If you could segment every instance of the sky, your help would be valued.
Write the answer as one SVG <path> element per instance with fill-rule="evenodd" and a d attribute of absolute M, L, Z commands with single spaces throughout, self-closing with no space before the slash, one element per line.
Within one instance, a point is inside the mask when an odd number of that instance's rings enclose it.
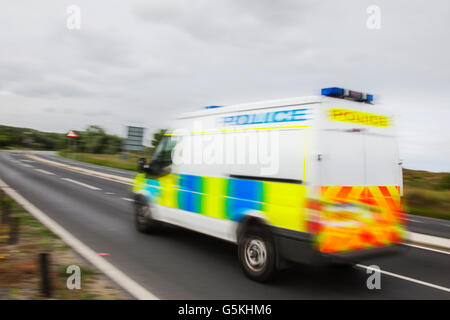
<path fill-rule="evenodd" d="M 229 0 L 75 1 L 46 1 L 2 0 L 0 16 L 0 124 L 27 127 L 44 131 L 66 132 L 71 129 L 82 130 L 91 124 L 101 125 L 107 132 L 125 136 L 126 125 L 147 127 L 147 140 L 156 129 L 165 127 L 176 114 L 212 105 L 223 105 L 319 94 L 320 88 L 336 86 L 373 93 L 378 104 L 395 114 L 401 156 L 405 168 L 450 172 L 450 42 L 450 1 L 385 1 L 343 0 L 339 1 L 289 0 Z M 74 12 L 66 10 L 74 4 L 80 11 L 80 28 L 69 28 L 66 22 L 73 22 Z M 378 28 L 368 27 L 375 17 L 373 11 L 367 11 L 372 4 L 379 8 Z"/>

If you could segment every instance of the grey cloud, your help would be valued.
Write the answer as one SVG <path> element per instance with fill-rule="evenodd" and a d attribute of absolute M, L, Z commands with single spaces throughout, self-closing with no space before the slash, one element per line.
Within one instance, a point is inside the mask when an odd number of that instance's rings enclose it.
<path fill-rule="evenodd" d="M 162 1 L 141 3 L 135 7 L 135 13 L 137 17 L 149 23 L 160 24 L 175 28 L 181 32 L 186 33 L 198 40 L 209 43 L 238 45 L 245 47 L 250 46 L 273 45 L 273 42 L 283 38 L 282 32 L 289 32 L 288 27 L 298 27 L 305 19 L 310 9 L 315 6 L 313 1 L 288 1 L 276 2 L 267 0 L 263 1 L 205 1 L 194 3 L 185 1 L 184 11 L 177 9 L 181 3 L 177 1 Z"/>
<path fill-rule="evenodd" d="M 173 114 L 213 104 L 221 105 L 314 94 L 323 86 L 336 85 L 375 93 L 376 100 L 393 111 L 397 117 L 402 158 L 409 167 L 436 170 L 447 170 L 449 128 L 447 124 L 450 113 L 447 102 L 450 98 L 450 45 L 444 40 L 448 39 L 450 3 L 436 0 L 431 7 L 424 1 L 376 1 L 381 9 L 382 26 L 380 30 L 368 30 L 366 26 L 366 7 L 374 3 L 364 0 L 328 1 L 266 0 L 224 1 L 181 1 L 165 0 L 116 2 L 79 0 L 69 2 L 45 0 L 24 5 L 16 1 L 3 4 L 0 14 L 1 43 L 0 58 L 0 100 L 3 123 L 64 132 L 68 129 L 83 129 L 92 122 L 103 126 L 110 132 L 123 135 L 125 125 L 144 125 L 148 133 L 167 125 Z M 68 30 L 65 25 L 66 7 L 70 4 L 80 5 L 82 17 L 81 30 Z"/>
<path fill-rule="evenodd" d="M 109 111 L 93 111 L 91 112 L 86 112 L 82 113 L 83 115 L 91 117 L 97 117 L 102 116 L 100 117 L 109 116 L 113 115 L 113 113 Z"/>

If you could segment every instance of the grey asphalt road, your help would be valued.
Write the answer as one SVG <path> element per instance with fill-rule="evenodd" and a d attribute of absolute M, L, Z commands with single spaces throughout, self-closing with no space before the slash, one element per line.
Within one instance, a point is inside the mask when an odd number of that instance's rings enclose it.
<path fill-rule="evenodd" d="M 400 254 L 375 258 L 363 263 L 367 265 L 375 265 L 402 278 L 389 275 L 381 275 L 381 290 L 369 290 L 365 284 L 369 274 L 363 269 L 334 269 L 323 266 L 297 265 L 279 274 L 275 281 L 269 284 L 261 284 L 253 282 L 244 277 L 238 265 L 236 250 L 234 245 L 193 232 L 174 227 L 166 227 L 158 234 L 149 236 L 139 233 L 134 229 L 130 187 L 120 183 L 102 179 L 31 161 L 19 153 L 0 151 L 0 178 L 79 239 L 95 251 L 109 254 L 106 259 L 154 294 L 163 299 L 450 299 L 450 293 L 441 289 L 430 287 L 429 283 L 450 289 L 450 255 L 443 253 L 405 246 Z M 418 279 L 421 283 L 413 282 Z"/>
<path fill-rule="evenodd" d="M 411 231 L 419 233 L 441 237 L 446 238 L 450 238 L 450 221 L 439 219 L 418 216 L 408 215 L 408 227 Z"/>

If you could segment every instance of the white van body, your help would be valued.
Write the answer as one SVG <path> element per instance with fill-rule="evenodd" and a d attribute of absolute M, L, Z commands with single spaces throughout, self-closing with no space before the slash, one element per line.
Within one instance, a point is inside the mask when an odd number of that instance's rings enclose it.
<path fill-rule="evenodd" d="M 377 105 L 327 96 L 312 96 L 209 108 L 181 115 L 177 118 L 154 154 L 150 167 L 166 149 L 170 154 L 170 163 L 160 174 L 141 173 L 136 179 L 134 192 L 150 203 L 152 219 L 169 223 L 233 242 L 238 243 L 248 221 L 256 221 L 268 227 L 272 232 L 277 253 L 287 260 L 300 261 L 305 257 L 296 247 L 309 248 L 318 253 L 335 255 L 369 251 L 398 243 L 405 236 L 400 200 L 402 185 L 402 173 L 393 120 L 388 111 Z"/>

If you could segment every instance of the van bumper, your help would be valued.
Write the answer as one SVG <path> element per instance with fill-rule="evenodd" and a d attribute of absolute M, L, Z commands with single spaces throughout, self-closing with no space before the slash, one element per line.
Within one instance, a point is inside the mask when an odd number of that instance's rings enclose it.
<path fill-rule="evenodd" d="M 337 263 L 356 264 L 375 257 L 388 256 L 386 255 L 398 254 L 402 252 L 402 247 L 399 243 L 385 246 L 373 248 L 341 252 L 330 254 L 322 254 L 324 261 L 331 263 Z"/>
<path fill-rule="evenodd" d="M 271 227 L 273 237 L 276 248 L 278 259 L 278 264 L 282 264 L 283 261 L 287 261 L 299 263 L 312 263 L 316 262 L 318 258 L 318 254 L 313 247 L 313 235 L 309 233 L 296 231 L 277 227 Z"/>
<path fill-rule="evenodd" d="M 322 253 L 314 249 L 313 244 L 313 235 L 308 233 L 273 227 L 272 232 L 279 257 L 280 258 L 289 261 L 300 263 L 325 264 L 341 263 L 352 264 L 358 263 L 370 258 L 387 255 L 400 253 L 402 249 L 401 244 L 395 244 L 386 246 L 366 249 L 346 251 L 334 253 Z"/>

